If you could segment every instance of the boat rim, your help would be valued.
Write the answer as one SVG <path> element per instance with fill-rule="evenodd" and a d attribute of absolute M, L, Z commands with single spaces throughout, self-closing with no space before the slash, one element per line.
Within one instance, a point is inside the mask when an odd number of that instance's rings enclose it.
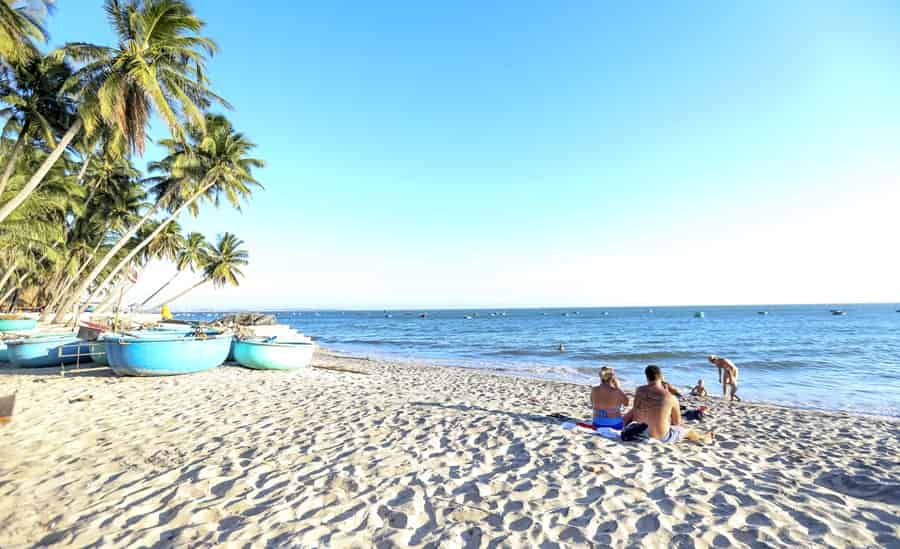
<path fill-rule="evenodd" d="M 114 336 L 107 336 L 102 340 L 109 343 L 129 344 L 142 343 L 177 342 L 215 340 L 227 338 L 232 338 L 233 334 L 228 332 L 224 332 L 200 337 L 191 334 L 172 337 L 160 337 L 146 338 L 130 335 L 118 334 Z"/>
<path fill-rule="evenodd" d="M 256 345 L 271 346 L 275 347 L 280 346 L 287 346 L 291 345 L 300 346 L 312 346 L 315 344 L 312 342 L 300 341 L 280 341 L 282 342 L 274 341 L 269 342 L 263 341 L 256 341 L 252 339 L 236 339 L 235 344 L 243 343 Z"/>
<path fill-rule="evenodd" d="M 60 341 L 81 342 L 87 342 L 87 340 L 83 340 L 77 337 L 77 334 L 73 333 L 71 334 L 57 334 L 41 336 L 41 335 L 26 336 L 12 339 L 5 339 L 1 341 L 7 345 L 17 345 L 31 343 L 44 343 Z"/>

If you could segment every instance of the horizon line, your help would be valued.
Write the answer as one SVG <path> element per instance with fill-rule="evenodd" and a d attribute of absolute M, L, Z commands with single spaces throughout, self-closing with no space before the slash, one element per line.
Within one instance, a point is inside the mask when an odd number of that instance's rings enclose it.
<path fill-rule="evenodd" d="M 655 305 L 642 304 L 638 305 L 616 305 L 612 306 L 592 305 L 580 305 L 488 306 L 479 305 L 470 307 L 459 306 L 391 307 L 344 307 L 328 306 L 316 307 L 308 306 L 288 307 L 284 306 L 268 307 L 263 306 L 255 307 L 216 308 L 208 307 L 177 309 L 172 312 L 181 313 L 226 312 L 251 312 L 312 311 L 392 311 L 467 310 L 477 311 L 504 310 L 561 309 L 628 309 L 641 308 L 648 309 L 717 307 L 721 308 L 732 307 L 769 307 L 847 305 L 900 305 L 900 300 L 896 301 L 842 302 L 775 303 L 699 304 Z"/>

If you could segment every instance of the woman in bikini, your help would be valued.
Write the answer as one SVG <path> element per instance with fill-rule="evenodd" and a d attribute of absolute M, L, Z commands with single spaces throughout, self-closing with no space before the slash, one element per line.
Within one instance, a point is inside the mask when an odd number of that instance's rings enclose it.
<path fill-rule="evenodd" d="M 622 430 L 624 410 L 629 405 L 629 399 L 621 389 L 613 368 L 603 366 L 600 371 L 601 384 L 592 388 L 591 395 L 591 403 L 593 411 L 593 427 L 604 427 Z"/>

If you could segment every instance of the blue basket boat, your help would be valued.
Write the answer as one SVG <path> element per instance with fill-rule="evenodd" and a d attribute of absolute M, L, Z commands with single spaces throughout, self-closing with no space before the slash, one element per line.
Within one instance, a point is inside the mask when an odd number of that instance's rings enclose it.
<path fill-rule="evenodd" d="M 6 341 L 7 349 L 7 359 L 13 366 L 25 368 L 34 367 L 49 367 L 78 362 L 91 362 L 91 348 L 89 343 L 79 339 L 73 334 L 35 336 Z"/>
<path fill-rule="evenodd" d="M 155 334 L 119 335 L 109 335 L 104 338 L 108 363 L 116 374 L 131 376 L 157 376 L 193 373 L 215 368 L 224 362 L 228 354 L 232 337 L 230 333 L 214 332 L 198 336 L 194 335 Z"/>
<path fill-rule="evenodd" d="M 294 370 L 305 367 L 311 362 L 315 344 L 308 342 L 276 342 L 269 339 L 256 339 L 234 340 L 233 347 L 234 359 L 241 365 L 248 368 L 270 370 Z"/>
<path fill-rule="evenodd" d="M 32 319 L 23 318 L 21 319 L 0 319 L 0 332 L 22 331 L 34 329 L 37 325 L 37 319 Z"/>

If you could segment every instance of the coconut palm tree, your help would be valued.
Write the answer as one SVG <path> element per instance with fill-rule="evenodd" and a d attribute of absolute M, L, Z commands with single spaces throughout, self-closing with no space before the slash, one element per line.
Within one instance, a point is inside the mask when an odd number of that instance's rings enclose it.
<path fill-rule="evenodd" d="M 88 211 L 92 214 L 81 221 L 78 230 L 84 233 L 84 238 L 93 242 L 93 247 L 89 253 L 81 256 L 72 256 L 71 266 L 77 270 L 67 272 L 64 284 L 56 292 L 42 319 L 48 318 L 51 312 L 56 312 L 55 322 L 61 322 L 65 315 L 82 294 L 70 290 L 75 283 L 81 281 L 81 274 L 107 253 L 115 241 L 131 227 L 140 216 L 140 212 L 148 209 L 147 195 L 140 180 L 136 178 L 113 178 L 111 186 L 100 189 Z M 121 257 L 128 253 L 127 249 L 115 257 Z"/>
<path fill-rule="evenodd" d="M 174 261 L 184 246 L 185 242 L 185 238 L 181 232 L 181 227 L 177 222 L 173 222 L 166 225 L 163 230 L 159 231 L 148 246 L 143 249 L 141 254 L 138 254 L 139 263 L 144 264 L 155 259 Z M 156 232 L 156 227 L 152 227 L 149 224 L 144 226 L 135 239 L 140 243 L 146 237 L 142 232 Z"/>
<path fill-rule="evenodd" d="M 209 247 L 203 259 L 203 279 L 162 303 L 172 303 L 203 284 L 211 283 L 216 287 L 222 287 L 226 285 L 239 286 L 239 278 L 243 277 L 243 273 L 240 268 L 248 264 L 248 253 L 242 247 L 244 242 L 231 233 L 226 232 L 218 237 L 217 243 Z"/>
<path fill-rule="evenodd" d="M 176 223 L 170 223 L 152 239 L 150 245 L 144 248 L 142 252 L 134 257 L 126 268 L 121 272 L 123 276 L 118 277 L 119 284 L 111 284 L 108 288 L 107 298 L 101 306 L 97 308 L 95 312 L 103 312 L 111 305 L 110 296 L 116 296 L 121 297 L 127 289 L 133 287 L 137 281 L 142 270 L 152 260 L 159 259 L 172 261 L 184 244 L 184 237 L 181 233 L 181 227 Z M 152 222 L 143 226 L 138 233 L 132 240 L 135 246 L 146 238 L 148 234 L 154 231 L 159 222 Z"/>
<path fill-rule="evenodd" d="M 74 110 L 74 103 L 60 93 L 64 84 L 72 74 L 70 67 L 64 63 L 50 57 L 33 57 L 29 61 L 15 66 L 12 71 L 13 81 L 0 83 L 0 102 L 6 105 L 0 112 L 0 116 L 6 116 L 6 122 L 3 128 L 3 135 L 9 135 L 13 129 L 18 129 L 18 134 L 14 145 L 10 153 L 5 159 L 5 167 L 0 178 L 0 195 L 2 195 L 13 172 L 24 146 L 32 138 L 41 137 L 50 148 L 56 145 L 55 136 L 60 128 L 71 123 L 71 114 Z"/>
<path fill-rule="evenodd" d="M 117 188 L 121 183 L 137 179 L 141 173 L 135 168 L 128 157 L 121 156 L 114 152 L 104 147 L 96 153 L 88 153 L 82 164 L 82 169 L 79 173 L 78 180 L 88 188 L 88 195 L 84 204 L 89 205 L 94 197 L 98 193 L 109 195 L 111 191 Z"/>
<path fill-rule="evenodd" d="M 37 55 L 37 50 L 33 41 L 45 42 L 48 36 L 42 25 L 44 18 L 54 3 L 53 0 L 0 0 L 0 63 L 15 65 L 26 62 Z"/>
<path fill-rule="evenodd" d="M 0 263 L 6 267 L 0 282 L 0 290 L 16 272 L 21 276 L 43 267 L 46 261 L 57 262 L 61 260 L 61 251 L 65 236 L 64 228 L 66 217 L 81 215 L 80 202 L 83 195 L 81 189 L 61 166 L 56 166 L 49 175 L 47 184 L 34 194 L 4 223 L 0 225 Z M 26 167 L 41 162 L 45 153 L 30 149 L 22 158 L 22 162 Z M 7 194 L 15 193 L 26 177 L 17 175 L 11 178 Z"/>
<path fill-rule="evenodd" d="M 153 190 L 161 196 L 156 203 L 165 205 L 171 212 L 156 230 L 161 231 L 185 209 L 196 205 L 198 199 L 207 198 L 215 204 L 220 202 L 219 196 L 225 196 L 233 206 L 239 207 L 241 199 L 250 196 L 252 186 L 262 186 L 253 176 L 252 169 L 263 167 L 264 161 L 248 156 L 255 145 L 241 134 L 235 131 L 228 120 L 220 115 L 207 115 L 205 127 L 189 126 L 189 143 L 183 144 L 173 140 L 167 140 L 163 143 L 171 149 L 169 155 L 159 162 L 151 164 L 151 171 L 164 171 L 164 176 L 159 178 Z M 156 234 L 152 234 L 119 263 L 96 288 L 101 288 L 107 285 L 112 279 Z M 91 282 L 86 280 L 82 285 L 86 288 Z"/>
<path fill-rule="evenodd" d="M 83 65 L 68 80 L 65 87 L 79 103 L 78 115 L 45 161 L 16 196 L 0 208 L 0 223 L 41 183 L 47 172 L 82 129 L 91 135 L 104 126 L 113 127 L 122 135 L 131 151 L 143 154 L 146 130 L 151 114 L 155 112 L 163 119 L 176 139 L 184 138 L 183 120 L 203 126 L 203 111 L 214 102 L 227 103 L 210 90 L 205 68 L 206 58 L 215 54 L 217 47 L 212 40 L 199 34 L 204 25 L 184 0 L 106 0 L 105 9 L 118 39 L 117 47 L 106 47 L 83 43 L 70 43 L 51 54 L 58 59 L 67 57 Z M 138 230 L 135 226 L 95 268 L 94 278 Z"/>
<path fill-rule="evenodd" d="M 143 301 L 139 307 L 143 307 L 168 286 L 185 270 L 189 270 L 193 273 L 196 269 L 200 268 L 208 250 L 209 244 L 201 233 L 195 232 L 191 232 L 185 239 L 175 259 L 176 271 L 172 277 Z"/>

